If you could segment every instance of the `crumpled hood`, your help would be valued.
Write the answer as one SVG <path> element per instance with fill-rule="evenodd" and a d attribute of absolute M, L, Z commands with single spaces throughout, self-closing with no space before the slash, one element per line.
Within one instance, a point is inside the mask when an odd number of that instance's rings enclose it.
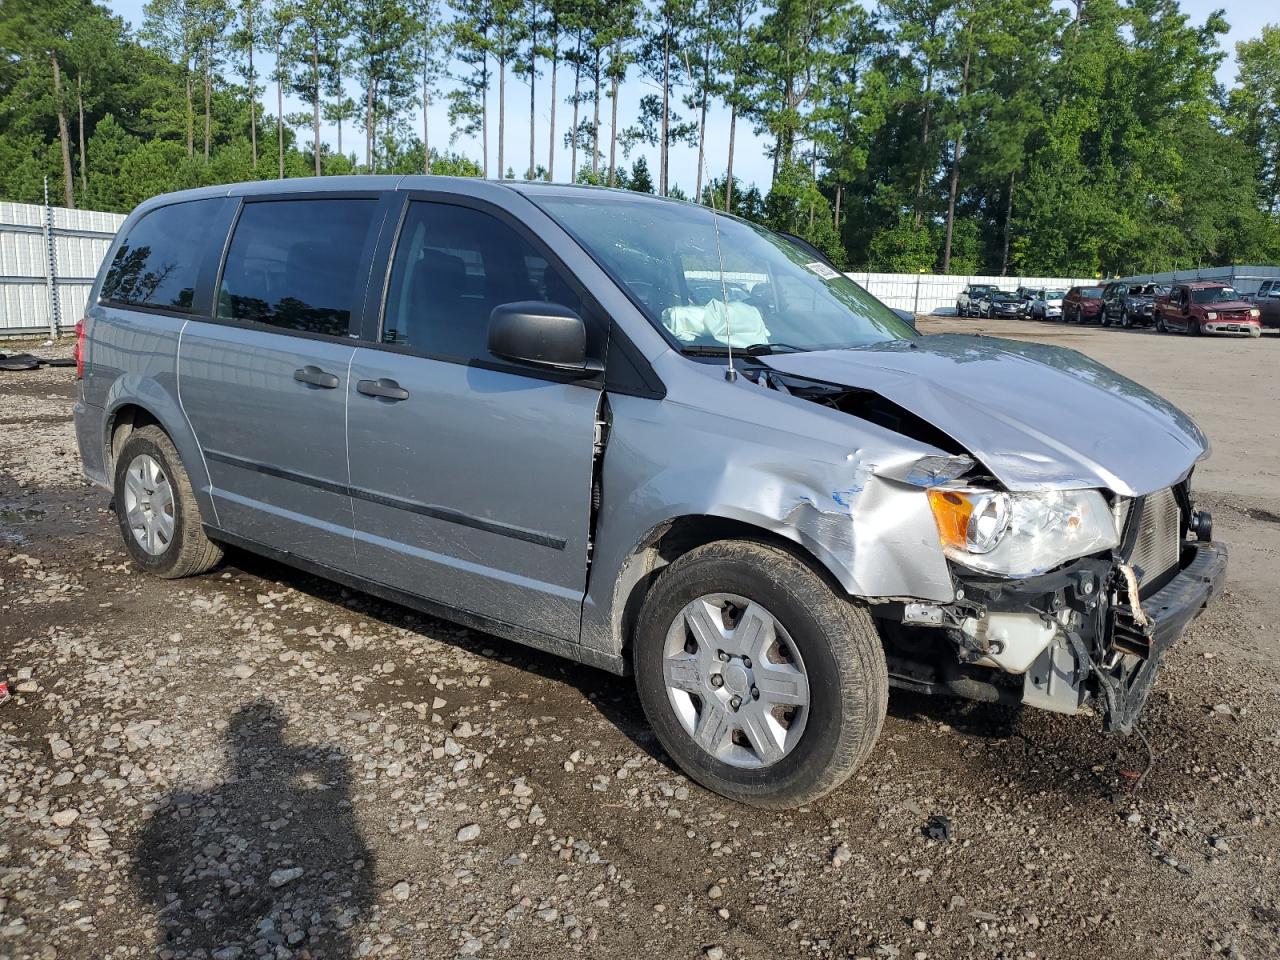
<path fill-rule="evenodd" d="M 1208 450 L 1208 442 L 1193 420 L 1162 397 L 1071 349 L 972 335 L 931 335 L 852 349 L 765 356 L 759 360 L 781 373 L 872 391 L 934 424 L 978 458 L 1008 489 L 1017 491 L 1103 487 L 1122 495 L 1139 496 L 1168 486 L 1181 479 Z"/>

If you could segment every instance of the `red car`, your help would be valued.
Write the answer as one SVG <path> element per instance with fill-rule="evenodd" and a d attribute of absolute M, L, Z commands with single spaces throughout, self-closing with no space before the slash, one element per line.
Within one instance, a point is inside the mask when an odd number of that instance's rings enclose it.
<path fill-rule="evenodd" d="M 1103 288 L 1099 286 L 1076 286 L 1070 288 L 1062 302 L 1062 317 L 1064 322 L 1074 322 L 1082 324 L 1086 322 L 1102 322 L 1104 305 L 1102 298 Z"/>
<path fill-rule="evenodd" d="M 1260 308 L 1244 300 L 1230 285 L 1213 281 L 1173 283 L 1168 294 L 1157 298 L 1155 302 L 1156 328 L 1158 332 L 1182 332 L 1190 335 L 1211 334 L 1257 337 L 1261 336 L 1262 329 Z"/>

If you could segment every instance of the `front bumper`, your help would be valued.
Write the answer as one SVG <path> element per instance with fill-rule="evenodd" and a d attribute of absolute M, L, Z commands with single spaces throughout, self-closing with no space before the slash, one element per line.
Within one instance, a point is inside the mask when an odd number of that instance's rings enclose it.
<path fill-rule="evenodd" d="M 1109 643 L 1089 645 L 1078 632 L 1068 632 L 1068 640 L 1079 669 L 1088 671 L 1093 694 L 1103 711 L 1104 729 L 1129 734 L 1135 726 L 1160 667 L 1161 656 L 1183 634 L 1188 626 L 1223 589 L 1228 562 L 1228 549 L 1220 542 L 1187 543 L 1184 550 L 1191 558 L 1168 584 L 1139 603 L 1139 611 L 1117 603 L 1109 613 Z"/>
<path fill-rule="evenodd" d="M 1200 324 L 1202 332 L 1210 334 L 1253 337 L 1260 337 L 1262 330 L 1261 324 L 1257 322 L 1223 321 L 1205 321 Z"/>
<path fill-rule="evenodd" d="M 958 573 L 961 599 L 950 605 L 907 604 L 903 612 L 903 624 L 945 628 L 960 659 L 933 676 L 907 671 L 890 676 L 893 684 L 927 692 L 941 692 L 994 702 L 1017 703 L 1071 715 L 1091 707 L 1102 714 L 1105 731 L 1132 733 L 1158 672 L 1164 653 L 1224 586 L 1228 551 L 1222 543 L 1183 541 L 1179 572 L 1143 600 L 1134 601 L 1123 566 L 1107 558 L 1082 559 L 1052 572 L 1014 581 Z"/>

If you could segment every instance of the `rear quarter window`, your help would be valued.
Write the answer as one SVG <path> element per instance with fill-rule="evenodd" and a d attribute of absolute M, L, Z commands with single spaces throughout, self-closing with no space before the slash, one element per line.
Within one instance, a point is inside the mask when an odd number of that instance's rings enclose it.
<path fill-rule="evenodd" d="M 146 307 L 187 314 L 192 312 L 201 263 L 204 256 L 208 223 L 216 216 L 222 202 L 221 197 L 172 204 L 150 211 L 133 225 L 118 248 L 106 273 L 100 295 L 103 302 L 133 307 Z"/>

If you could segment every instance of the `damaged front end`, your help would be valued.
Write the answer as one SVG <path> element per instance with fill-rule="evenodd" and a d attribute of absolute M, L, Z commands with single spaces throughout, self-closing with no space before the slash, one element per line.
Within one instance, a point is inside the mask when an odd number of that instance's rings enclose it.
<path fill-rule="evenodd" d="M 1144 706 L 1165 651 L 1222 588 L 1227 561 L 1226 546 L 1212 541 L 1209 515 L 1193 510 L 1186 481 L 1165 491 L 1121 503 L 1122 540 L 1107 556 L 1080 558 L 1050 572 L 1013 580 L 955 568 L 957 600 L 950 604 L 910 603 L 888 605 L 879 610 L 885 631 L 891 680 L 897 686 L 926 693 L 944 693 L 988 702 L 1019 703 L 1065 714 L 1100 712 L 1107 732 L 1131 733 Z"/>
<path fill-rule="evenodd" d="M 881 626 L 893 686 L 990 702 L 1024 704 L 1066 714 L 1099 712 L 1106 731 L 1132 732 L 1154 681 L 1163 653 L 1222 587 L 1227 560 L 1226 547 L 1213 541 L 1209 514 L 1194 509 L 1189 480 L 1194 463 L 1208 450 L 1202 436 L 1184 414 L 1135 385 L 1074 355 L 999 348 L 1005 370 L 990 365 L 987 351 L 974 360 L 952 345 L 934 344 L 919 348 L 896 346 L 875 351 L 874 360 L 856 351 L 771 361 L 758 383 L 870 422 L 945 453 L 895 469 L 876 468 L 877 479 L 906 485 L 929 500 L 938 538 L 916 549 L 945 554 L 950 598 L 867 596 Z M 1081 399 L 1113 431 L 1144 437 L 1147 458 L 1107 438 L 1079 434 L 1080 419 L 1061 416 L 1067 391 L 1048 409 L 1032 390 L 1021 407 L 1006 407 L 996 415 L 985 403 L 1012 365 L 1043 371 L 1043 379 L 1076 383 Z M 849 511 L 857 543 L 867 547 L 873 540 L 860 514 L 877 506 L 865 500 Z M 955 370 L 962 369 L 973 391 L 962 397 L 953 387 Z M 821 379 L 801 374 L 806 363 Z"/>

